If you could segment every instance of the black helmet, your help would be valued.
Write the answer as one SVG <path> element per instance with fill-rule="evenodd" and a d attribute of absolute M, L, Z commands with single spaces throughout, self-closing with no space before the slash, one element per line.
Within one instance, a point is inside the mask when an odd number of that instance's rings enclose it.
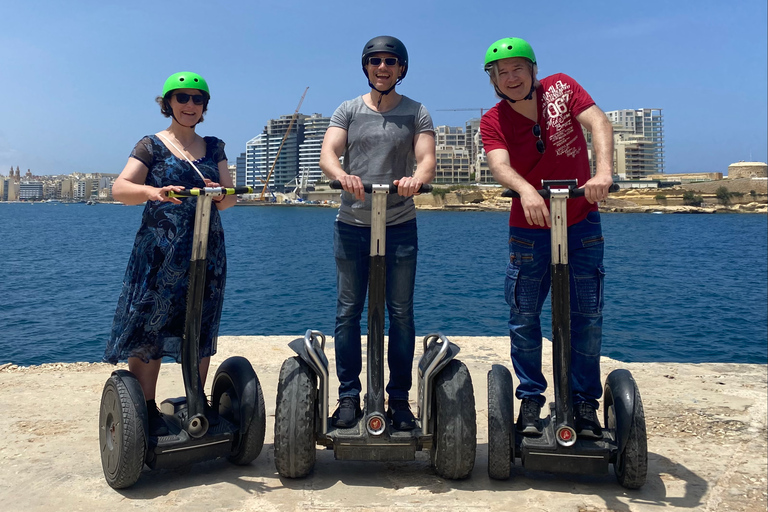
<path fill-rule="evenodd" d="M 403 67 L 403 72 L 399 79 L 402 80 L 406 75 L 408 68 L 408 54 L 405 45 L 397 38 L 389 36 L 379 36 L 372 39 L 365 44 L 362 54 L 362 69 L 367 78 L 366 66 L 368 58 L 371 54 L 382 52 L 390 53 L 395 55 L 399 58 L 399 62 Z"/>

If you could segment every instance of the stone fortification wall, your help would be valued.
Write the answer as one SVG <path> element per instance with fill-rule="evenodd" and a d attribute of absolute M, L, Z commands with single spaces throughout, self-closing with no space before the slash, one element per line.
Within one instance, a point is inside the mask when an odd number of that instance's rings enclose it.
<path fill-rule="evenodd" d="M 761 162 L 740 162 L 729 165 L 728 170 L 728 179 L 747 178 L 763 178 L 768 177 L 768 164 Z"/>

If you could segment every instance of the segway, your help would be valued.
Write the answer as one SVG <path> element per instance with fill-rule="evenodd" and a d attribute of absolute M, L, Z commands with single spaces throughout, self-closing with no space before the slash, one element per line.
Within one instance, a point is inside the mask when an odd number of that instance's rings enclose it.
<path fill-rule="evenodd" d="M 379 461 L 414 461 L 416 451 L 429 450 L 431 463 L 438 475 L 451 479 L 467 478 L 473 469 L 476 449 L 476 415 L 472 382 L 467 367 L 455 358 L 460 349 L 441 333 L 429 334 L 423 338 L 424 351 L 418 363 L 418 400 L 416 428 L 410 431 L 398 431 L 390 425 L 385 415 L 384 400 L 384 320 L 386 271 L 385 250 L 387 194 L 398 192 L 395 185 L 364 184 L 365 191 L 372 194 L 371 246 L 368 292 L 367 385 L 361 418 L 351 428 L 335 428 L 329 416 L 329 367 L 325 352 L 325 335 L 318 330 L 306 330 L 304 337 L 293 340 L 288 346 L 298 355 L 285 360 L 280 371 L 275 415 L 274 452 L 276 469 L 282 477 L 299 478 L 308 475 L 315 465 L 316 445 L 333 450 L 336 460 Z M 342 189 L 339 181 L 331 181 L 331 188 Z M 419 192 L 428 192 L 432 187 L 424 184 Z"/>
<path fill-rule="evenodd" d="M 264 401 L 258 377 L 247 359 L 237 356 L 226 359 L 217 370 L 212 383 L 211 404 L 209 408 L 199 375 L 199 341 L 206 268 L 206 256 L 213 195 L 252 193 L 251 187 L 223 188 L 213 187 L 168 193 L 174 197 L 197 197 L 192 254 L 190 263 L 185 332 L 181 349 L 182 371 L 186 396 L 164 400 L 160 407 L 169 432 L 162 436 L 150 436 L 148 430 L 148 415 L 144 395 L 136 377 L 127 370 L 114 370 L 104 387 L 100 406 L 99 435 L 103 471 L 108 484 L 117 489 L 129 487 L 137 481 L 145 463 L 150 469 L 171 468 L 225 456 L 236 465 L 247 465 L 259 455 L 263 445 L 266 418 Z"/>
<path fill-rule="evenodd" d="M 570 299 L 566 199 L 584 196 L 584 189 L 577 189 L 577 180 L 545 181 L 539 195 L 550 200 L 551 236 L 552 243 L 551 286 L 554 402 L 549 404 L 550 412 L 542 421 L 543 432 L 539 437 L 524 436 L 515 430 L 513 380 L 510 372 L 504 365 L 493 365 L 488 374 L 488 474 L 492 479 L 507 480 L 516 457 L 526 469 L 563 473 L 588 474 L 606 474 L 611 463 L 619 484 L 630 489 L 640 488 L 646 482 L 647 464 L 647 443 L 644 410 L 637 384 L 628 370 L 616 369 L 605 380 L 603 409 L 605 426 L 602 439 L 579 438 L 575 431 L 570 376 L 571 344 L 570 331 Z M 507 190 L 502 195 L 506 197 L 520 197 L 515 192 Z M 617 191 L 619 186 L 613 185 L 611 191 Z"/>

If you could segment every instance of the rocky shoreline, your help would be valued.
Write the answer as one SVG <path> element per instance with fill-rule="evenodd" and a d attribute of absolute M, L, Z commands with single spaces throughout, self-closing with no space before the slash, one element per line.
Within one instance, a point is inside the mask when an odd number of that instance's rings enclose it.
<path fill-rule="evenodd" d="M 734 179 L 709 182 L 693 183 L 669 188 L 627 189 L 611 194 L 609 198 L 600 204 L 600 211 L 616 213 L 712 214 L 717 213 L 749 213 L 768 214 L 768 180 Z M 459 211 L 509 211 L 512 199 L 501 197 L 502 189 L 498 187 L 470 187 L 451 189 L 420 195 L 413 198 L 418 209 L 452 210 Z M 716 193 L 718 187 L 725 187 L 731 195 L 728 204 L 722 204 Z M 684 195 L 689 192 L 694 192 L 702 204 L 698 206 L 686 205 Z"/>

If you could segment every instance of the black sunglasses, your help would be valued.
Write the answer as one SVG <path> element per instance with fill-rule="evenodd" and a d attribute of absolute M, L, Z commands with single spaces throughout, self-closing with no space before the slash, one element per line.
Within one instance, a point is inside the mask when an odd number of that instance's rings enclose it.
<path fill-rule="evenodd" d="M 195 105 L 203 105 L 205 102 L 205 96 L 201 94 L 192 95 L 185 93 L 178 93 L 174 95 L 177 102 L 181 104 L 187 104 L 191 98 Z"/>
<path fill-rule="evenodd" d="M 394 66 L 399 63 L 399 58 L 390 58 L 370 57 L 368 60 L 369 64 L 376 66 L 379 66 L 383 61 L 386 66 Z"/>
<path fill-rule="evenodd" d="M 544 154 L 545 150 L 545 145 L 541 137 L 541 129 L 538 123 L 533 126 L 532 132 L 534 136 L 538 138 L 536 145 L 537 150 L 540 154 Z"/>

